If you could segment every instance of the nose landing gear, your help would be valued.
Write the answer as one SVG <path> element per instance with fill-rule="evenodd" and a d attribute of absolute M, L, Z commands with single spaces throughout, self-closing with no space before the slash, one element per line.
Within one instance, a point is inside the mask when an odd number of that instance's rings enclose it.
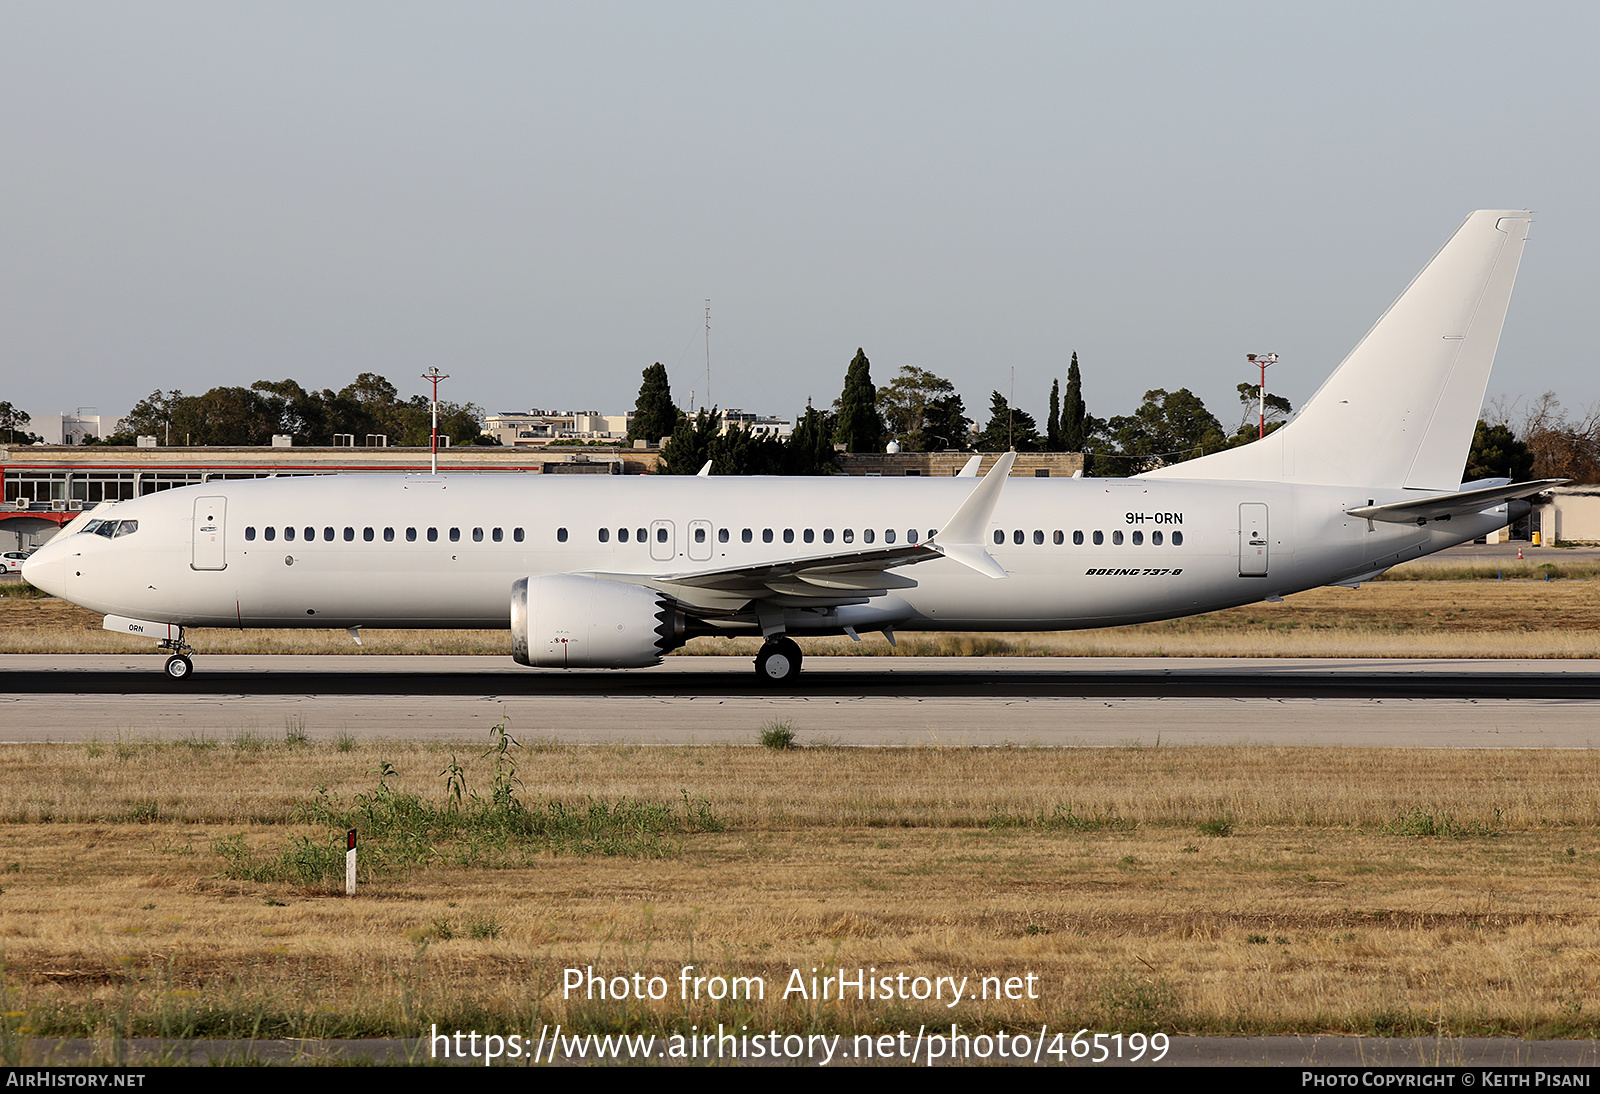
<path fill-rule="evenodd" d="M 786 684 L 795 680 L 801 670 L 802 658 L 801 650 L 793 640 L 779 635 L 765 642 L 755 661 L 756 670 L 763 683 L 774 685 Z"/>
<path fill-rule="evenodd" d="M 172 655 L 165 663 L 165 672 L 171 680 L 180 681 L 190 678 L 193 673 L 193 663 L 190 656 L 194 651 L 184 640 L 183 628 L 177 628 L 176 637 L 164 640 L 159 643 L 160 648 L 173 651 Z"/>

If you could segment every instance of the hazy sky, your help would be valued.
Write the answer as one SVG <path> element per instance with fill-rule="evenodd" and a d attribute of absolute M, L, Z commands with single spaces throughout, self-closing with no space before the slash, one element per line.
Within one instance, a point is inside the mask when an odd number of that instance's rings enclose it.
<path fill-rule="evenodd" d="M 1537 212 L 1489 393 L 1514 399 L 1553 389 L 1573 408 L 1600 400 L 1592 328 L 1600 197 L 1600 6 L 1591 3 L 727 4 L 8 3 L 0 7 L 0 396 L 40 415 L 87 405 L 118 413 L 157 387 L 188 392 L 282 377 L 334 388 L 372 370 L 414 395 L 429 364 L 451 373 L 442 394 L 497 409 L 632 407 L 644 366 L 665 362 L 680 404 L 705 395 L 704 298 L 711 298 L 713 395 L 720 405 L 786 414 L 837 398 L 848 361 L 863 346 L 880 384 L 909 362 L 954 380 L 974 418 L 1015 378 L 1018 405 L 1043 419 L 1050 382 L 1077 349 L 1092 414 L 1129 413 L 1147 388 L 1190 386 L 1232 428 L 1247 352 L 1279 352 L 1268 386 L 1300 404 L 1473 208 L 1516 207 Z"/>

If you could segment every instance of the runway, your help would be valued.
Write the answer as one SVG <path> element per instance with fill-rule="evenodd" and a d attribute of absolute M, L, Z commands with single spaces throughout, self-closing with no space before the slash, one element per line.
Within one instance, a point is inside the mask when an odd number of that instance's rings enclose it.
<path fill-rule="evenodd" d="M 75 741 L 129 734 L 281 734 L 291 726 L 315 736 L 479 738 L 504 717 L 522 738 L 580 743 L 751 744 L 765 724 L 789 721 L 802 742 L 849 745 L 1138 746 L 1216 744 L 1587 748 L 1600 740 L 1600 661 L 1064 658 L 813 658 L 789 693 L 764 689 L 744 658 L 675 657 L 659 668 L 623 672 L 526 670 L 501 657 L 205 656 L 189 682 L 170 682 L 153 655 L 0 656 L 0 741 Z"/>

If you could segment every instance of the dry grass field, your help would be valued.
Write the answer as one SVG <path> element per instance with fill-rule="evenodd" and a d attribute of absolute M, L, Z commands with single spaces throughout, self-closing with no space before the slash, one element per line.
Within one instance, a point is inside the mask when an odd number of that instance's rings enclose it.
<path fill-rule="evenodd" d="M 525 1033 L 548 1020 L 572 1029 L 676 1031 L 720 1022 L 791 1031 L 893 1031 L 903 1028 L 1160 1030 L 1170 1033 L 1499 1034 L 1586 1038 L 1600 1035 L 1600 944 L 1593 894 L 1600 866 L 1600 753 L 1576 752 L 1221 748 L 1136 750 L 507 747 L 308 742 L 292 725 L 279 737 L 132 739 L 0 749 L 0 1051 L 17 1063 L 24 1037 L 415 1035 L 429 1026 Z M 1039 998 L 963 1003 L 783 1000 L 781 991 L 794 968 L 980 978 L 1036 975 Z M 562 969 L 589 966 L 608 975 L 661 974 L 675 989 L 660 1003 L 563 999 Z M 683 1002 L 675 990 L 682 965 L 706 975 L 762 977 L 764 1000 Z M 343 824 L 360 827 L 365 850 L 361 896 L 342 896 Z"/>
<path fill-rule="evenodd" d="M 1509 577 L 1505 580 L 1384 580 L 1355 589 L 1325 588 L 1297 594 L 1275 604 L 1263 603 L 1186 619 L 1091 631 L 994 634 L 902 634 L 895 648 L 878 636 L 804 640 L 803 649 L 816 655 L 1181 656 L 1390 657 L 1600 657 L 1600 580 L 1567 577 L 1550 581 Z M 365 631 L 359 648 L 341 631 L 191 629 L 189 637 L 199 653 L 508 654 L 510 637 L 503 631 Z M 153 645 L 101 629 L 101 617 L 60 600 L 0 597 L 0 653 L 100 653 L 155 652 Z M 697 639 L 684 648 L 685 653 L 755 655 L 757 640 Z M 1418 574 L 1450 574 L 1451 569 L 1419 570 Z"/>

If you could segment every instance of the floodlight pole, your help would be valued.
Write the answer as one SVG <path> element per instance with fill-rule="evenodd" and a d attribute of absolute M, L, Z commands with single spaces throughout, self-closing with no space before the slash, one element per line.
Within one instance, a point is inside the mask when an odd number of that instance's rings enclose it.
<path fill-rule="evenodd" d="M 1259 408 L 1259 426 L 1258 439 L 1264 438 L 1265 412 L 1265 369 L 1277 361 L 1279 355 L 1275 353 L 1261 355 L 1255 354 L 1247 354 L 1247 361 L 1256 365 L 1260 370 L 1260 383 L 1258 388 Z"/>
<path fill-rule="evenodd" d="M 430 443 L 431 455 L 431 475 L 437 476 L 437 465 L 438 435 L 437 431 L 438 413 L 438 385 L 442 380 L 450 378 L 448 374 L 441 374 L 438 368 L 430 366 L 428 370 L 421 378 L 432 383 L 432 406 Z"/>

